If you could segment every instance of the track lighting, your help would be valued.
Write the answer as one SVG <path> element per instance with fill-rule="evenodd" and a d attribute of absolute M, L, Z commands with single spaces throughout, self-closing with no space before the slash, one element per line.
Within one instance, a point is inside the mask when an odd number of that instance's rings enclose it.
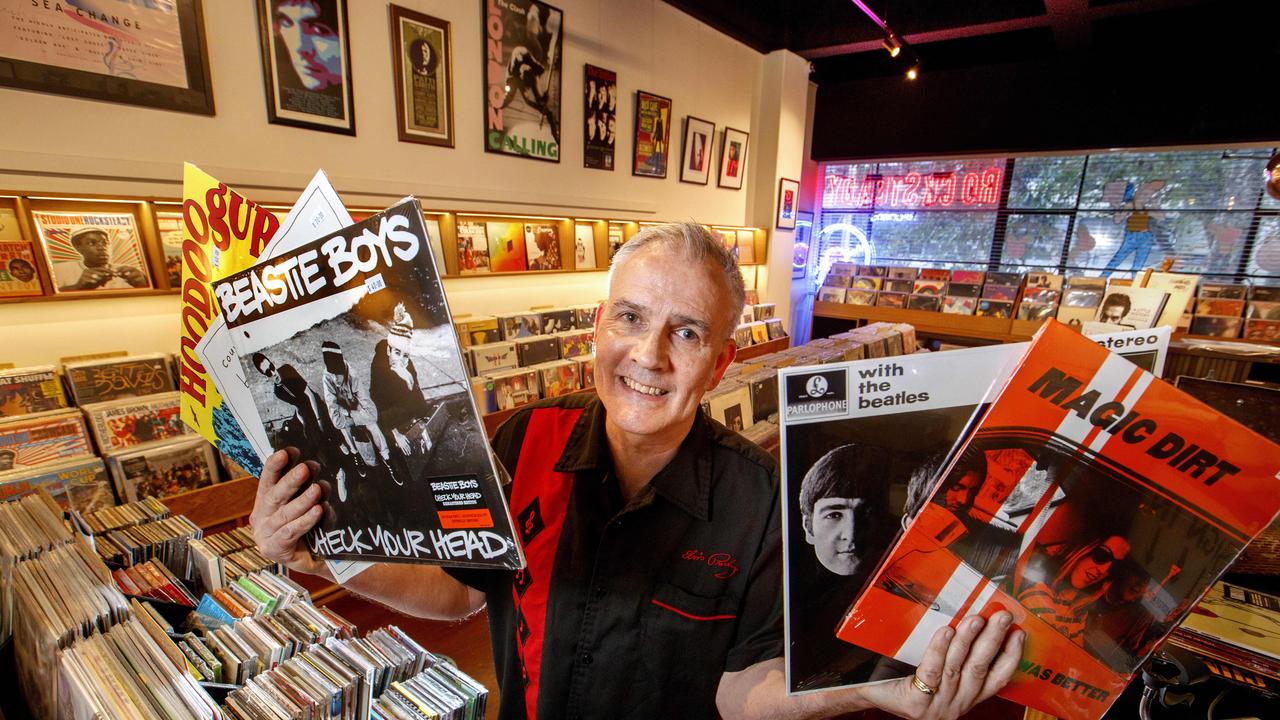
<path fill-rule="evenodd" d="M 882 45 L 892 58 L 896 58 L 900 53 L 902 49 L 902 44 L 898 37 L 893 32 L 889 32 L 885 39 L 883 40 Z"/>

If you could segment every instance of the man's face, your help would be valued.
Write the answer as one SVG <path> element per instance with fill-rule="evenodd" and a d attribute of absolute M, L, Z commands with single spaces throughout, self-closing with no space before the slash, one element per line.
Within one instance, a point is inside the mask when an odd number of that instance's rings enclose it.
<path fill-rule="evenodd" d="M 10 275 L 21 282 L 29 282 L 34 278 L 35 274 L 34 267 L 30 264 L 20 260 L 10 261 L 9 268 Z"/>
<path fill-rule="evenodd" d="M 944 496 L 944 505 L 948 510 L 957 511 L 967 504 L 979 482 L 978 473 L 971 471 L 966 473 L 953 485 L 946 490 Z"/>
<path fill-rule="evenodd" d="M 861 562 L 857 552 L 858 515 L 863 514 L 867 501 L 860 498 L 826 497 L 815 502 L 811 519 L 805 533 L 807 541 L 814 546 L 815 554 L 822 565 L 833 573 L 843 576 L 852 575 L 858 571 Z"/>
<path fill-rule="evenodd" d="M 401 336 L 393 335 L 388 340 L 388 349 L 389 363 L 391 367 L 396 370 L 406 370 L 409 359 L 408 352 L 409 339 Z"/>
<path fill-rule="evenodd" d="M 615 271 L 609 297 L 596 319 L 596 367 L 597 391 L 606 411 L 606 425 L 614 442 L 622 435 L 630 441 L 680 442 L 693 422 L 703 393 L 716 385 L 735 353 L 725 325 L 726 309 L 730 303 L 725 281 L 709 263 L 691 263 L 673 254 L 667 246 L 657 242 L 637 252 Z"/>
<path fill-rule="evenodd" d="M 301 84 L 308 90 L 318 91 L 342 83 L 342 66 L 339 40 L 337 30 L 322 20 L 317 7 L 309 2 L 291 2 L 284 0 L 276 4 L 274 24 Z"/>
<path fill-rule="evenodd" d="M 1100 321 L 1105 323 L 1120 324 L 1125 316 L 1126 313 L 1123 305 L 1113 304 L 1102 307 Z"/>
<path fill-rule="evenodd" d="M 7 452 L 3 453 L 0 453 L 0 471 L 4 471 L 11 470 L 15 463 L 15 454 L 11 452 Z"/>
<path fill-rule="evenodd" d="M 257 367 L 258 371 L 264 376 L 270 379 L 275 383 L 279 383 L 280 379 L 273 363 L 269 360 L 263 359 Z"/>
<path fill-rule="evenodd" d="M 109 241 L 107 235 L 101 232 L 92 232 L 78 236 L 73 244 L 83 257 L 85 265 L 89 267 L 103 267 L 109 264 Z"/>
<path fill-rule="evenodd" d="M 1102 581 L 1107 577 L 1115 563 L 1125 558 L 1129 550 L 1128 542 L 1117 536 L 1112 536 L 1102 544 L 1080 559 L 1072 570 L 1068 579 L 1072 587 L 1078 590 L 1086 589 Z"/>

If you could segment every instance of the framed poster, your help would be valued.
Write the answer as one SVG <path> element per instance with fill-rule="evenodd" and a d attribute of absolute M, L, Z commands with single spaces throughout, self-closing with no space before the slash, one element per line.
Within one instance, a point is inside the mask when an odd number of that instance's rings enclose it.
<path fill-rule="evenodd" d="M 783 229 L 794 229 L 796 226 L 799 182 L 795 180 L 782 178 L 779 182 L 779 189 L 777 209 L 776 227 Z"/>
<path fill-rule="evenodd" d="M 129 213 L 84 213 L 33 211 L 31 215 L 43 246 L 55 292 L 59 295 L 135 289 L 149 289 L 153 287 L 136 217 Z"/>
<path fill-rule="evenodd" d="M 575 269 L 581 270 L 586 269 L 592 269 L 596 268 L 595 250 L 594 227 L 589 224 L 576 224 L 575 229 Z"/>
<path fill-rule="evenodd" d="M 670 124 L 672 116 L 672 103 L 671 99 L 643 91 L 637 91 L 635 117 L 633 166 L 632 175 L 660 178 L 666 178 L 669 149 Z"/>
<path fill-rule="evenodd" d="M 37 262 L 32 244 L 24 237 L 20 225 L 16 206 L 0 205 L 0 297 L 26 297 L 43 295 L 43 291 L 37 267 Z"/>
<path fill-rule="evenodd" d="M 355 124 L 346 0 L 255 0 L 259 19 L 260 41 L 269 123 L 355 135 Z"/>
<path fill-rule="evenodd" d="M 182 259 L 182 249 L 184 238 L 184 222 L 182 213 L 156 212 L 155 217 L 165 263 L 165 273 L 168 279 L 168 287 L 177 289 L 182 287 L 181 273 Z"/>
<path fill-rule="evenodd" d="M 166 2 L 92 3 L 5 0 L 0 15 L 0 85 L 24 89 L 207 115 L 215 115 L 200 0 L 170 0 Z M 93 20 L 93 12 L 110 17 L 110 22 Z"/>
<path fill-rule="evenodd" d="M 399 141 L 454 147 L 452 87 L 452 48 L 450 24 L 446 21 L 392 4 L 390 8 L 393 61 L 395 77 Z"/>
<path fill-rule="evenodd" d="M 746 170 L 747 154 L 749 134 L 726 126 L 722 138 L 720 164 L 718 179 L 718 186 L 733 189 L 741 189 Z"/>
<path fill-rule="evenodd" d="M 704 185 L 708 184 L 710 167 L 711 151 L 715 135 L 715 124 L 689 115 L 686 120 L 682 154 L 680 181 Z"/>
<path fill-rule="evenodd" d="M 524 157 L 556 163 L 560 162 L 563 11 L 538 0 L 480 0 L 484 75 L 484 148 L 486 152 Z"/>
<path fill-rule="evenodd" d="M 617 77 L 615 72 L 587 64 L 584 67 L 584 168 L 614 170 L 615 149 L 617 97 Z"/>

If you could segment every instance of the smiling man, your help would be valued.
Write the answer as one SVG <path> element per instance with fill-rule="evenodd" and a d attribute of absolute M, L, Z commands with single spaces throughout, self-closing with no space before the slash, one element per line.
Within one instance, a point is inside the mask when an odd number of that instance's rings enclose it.
<path fill-rule="evenodd" d="M 936 635 L 913 683 L 908 679 L 839 692 L 787 697 L 783 680 L 780 509 L 777 465 L 768 455 L 698 411 L 703 394 L 717 385 L 737 351 L 731 337 L 743 304 L 743 284 L 737 265 L 716 238 L 698 224 L 651 227 L 630 240 L 612 259 L 608 299 L 596 316 L 596 392 L 561 396 L 521 409 L 496 432 L 492 448 L 514 479 L 507 491 L 529 564 L 523 572 L 465 570 L 382 563 L 348 581 L 347 588 L 416 616 L 460 618 L 487 606 L 495 664 L 501 688 L 501 718 L 820 717 L 877 706 L 908 717 L 953 718 L 1009 681 L 1021 650 L 1021 632 L 1008 633 L 1009 615 L 1001 612 L 988 624 L 975 617 Z M 320 517 L 317 488 L 304 489 L 306 466 L 284 472 L 287 459 L 279 452 L 266 463 L 251 521 L 264 554 L 302 572 L 327 573 L 298 540 Z"/>

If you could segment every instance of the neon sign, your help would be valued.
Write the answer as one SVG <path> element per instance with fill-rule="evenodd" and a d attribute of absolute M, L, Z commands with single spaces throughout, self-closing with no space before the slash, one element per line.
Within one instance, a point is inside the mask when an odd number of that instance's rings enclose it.
<path fill-rule="evenodd" d="M 837 174 L 830 167 L 825 178 L 823 204 L 824 208 L 929 208 L 938 209 L 954 207 L 998 206 L 1003 178 L 1003 167 L 992 166 L 979 171 L 891 174 L 868 173 L 860 177 Z"/>

